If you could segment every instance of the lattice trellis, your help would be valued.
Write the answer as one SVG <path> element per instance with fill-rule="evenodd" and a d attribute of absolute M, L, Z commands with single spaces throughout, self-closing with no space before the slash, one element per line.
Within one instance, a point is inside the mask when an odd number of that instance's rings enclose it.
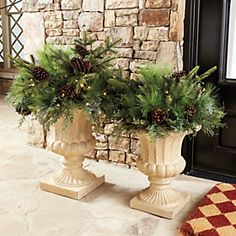
<path fill-rule="evenodd" d="M 0 63 L 2 63 L 4 59 L 3 52 L 3 45 L 2 30 L 2 18 L 0 14 Z"/>
<path fill-rule="evenodd" d="M 23 55 L 23 51 L 24 47 L 22 34 L 23 32 L 23 30 L 21 26 L 22 14 L 21 10 L 22 4 L 22 3 L 17 0 L 7 0 L 7 5 L 11 5 L 7 8 L 7 14 L 9 18 L 10 28 L 10 52 L 13 57 L 22 57 Z"/>

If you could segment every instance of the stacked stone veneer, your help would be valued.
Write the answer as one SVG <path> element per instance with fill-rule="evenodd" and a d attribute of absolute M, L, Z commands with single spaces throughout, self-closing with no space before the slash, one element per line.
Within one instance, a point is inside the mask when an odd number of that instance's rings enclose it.
<path fill-rule="evenodd" d="M 23 0 L 23 7 L 24 15 L 23 19 L 25 39 L 25 52 L 29 54 L 34 52 L 45 41 L 49 43 L 63 45 L 72 45 L 75 39 L 80 36 L 83 30 L 89 31 L 98 41 L 93 44 L 95 48 L 108 34 L 115 38 L 121 38 L 121 42 L 118 46 L 119 57 L 115 63 L 123 68 L 128 76 L 135 77 L 135 73 L 139 65 L 149 62 L 166 62 L 171 63 L 177 71 L 182 69 L 182 52 L 183 30 L 184 10 L 185 0 Z M 129 136 L 125 136 L 118 140 L 116 136 L 112 135 L 108 125 L 104 134 L 97 134 L 97 150 L 94 158 L 108 160 L 112 161 L 132 164 L 139 154 L 139 148 L 138 139 Z"/>

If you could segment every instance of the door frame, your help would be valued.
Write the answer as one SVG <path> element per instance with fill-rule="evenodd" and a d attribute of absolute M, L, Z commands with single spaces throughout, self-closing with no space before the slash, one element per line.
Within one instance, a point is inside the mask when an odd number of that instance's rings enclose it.
<path fill-rule="evenodd" d="M 186 0 L 185 20 L 184 35 L 184 52 L 183 57 L 184 67 L 184 71 L 189 71 L 198 64 L 198 57 L 199 35 L 199 30 L 200 8 L 201 0 Z M 228 29 L 230 9 L 230 0 L 222 0 L 222 15 L 221 28 L 220 51 L 220 55 L 218 68 L 219 78 L 219 84 L 223 86 L 235 86 L 236 84 L 229 80 L 226 81 L 225 75 L 226 75 L 227 56 L 228 38 Z M 235 182 L 235 178 L 231 178 L 226 176 L 222 176 L 215 174 L 211 172 L 198 170 L 194 169 L 194 151 L 196 147 L 194 138 L 190 139 L 186 139 L 183 146 L 183 154 L 186 160 L 186 167 L 183 173 L 190 175 L 203 178 L 226 182 Z M 215 140 L 216 142 L 219 140 Z M 217 137 L 214 138 L 217 139 Z"/>

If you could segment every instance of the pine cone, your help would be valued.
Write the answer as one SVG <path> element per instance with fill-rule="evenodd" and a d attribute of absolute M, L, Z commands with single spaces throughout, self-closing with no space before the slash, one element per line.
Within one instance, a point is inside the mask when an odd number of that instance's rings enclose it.
<path fill-rule="evenodd" d="M 62 85 L 61 92 L 61 96 L 63 97 L 67 97 L 72 99 L 76 99 L 78 98 L 78 94 L 76 92 L 76 88 L 77 87 L 73 86 L 64 85 L 63 87 Z"/>
<path fill-rule="evenodd" d="M 43 81 L 48 80 L 49 76 L 49 72 L 48 74 L 47 70 L 40 66 L 36 67 L 35 67 L 32 72 L 33 77 L 37 80 L 39 81 Z"/>
<path fill-rule="evenodd" d="M 180 82 L 181 78 L 186 75 L 185 71 L 180 71 L 182 72 L 175 72 L 171 75 L 171 79 L 174 79 L 176 81 L 174 82 L 178 82 L 176 83 Z"/>
<path fill-rule="evenodd" d="M 166 111 L 164 109 L 160 109 L 158 108 L 152 111 L 148 114 L 148 119 L 152 122 L 156 123 L 157 124 L 162 124 L 166 121 L 167 115 Z"/>
<path fill-rule="evenodd" d="M 88 60 L 83 60 L 82 58 L 74 57 L 71 60 L 71 64 L 73 68 L 79 71 L 84 73 L 88 73 L 90 71 L 91 67 L 91 62 Z"/>
<path fill-rule="evenodd" d="M 89 52 L 84 46 L 80 44 L 76 44 L 75 46 L 75 50 L 77 54 L 78 53 L 83 59 L 87 54 L 88 56 Z"/>
<path fill-rule="evenodd" d="M 31 112 L 28 107 L 24 106 L 20 106 L 20 105 L 15 108 L 17 109 L 15 109 L 18 114 L 25 116 L 27 116 L 31 114 Z"/>
<path fill-rule="evenodd" d="M 187 118 L 189 121 L 193 120 L 193 119 L 197 112 L 196 108 L 193 106 L 190 105 L 185 107 L 185 111 Z"/>
<path fill-rule="evenodd" d="M 85 71 L 83 72 L 87 73 L 90 72 L 92 65 L 90 61 L 89 60 L 85 60 L 84 63 Z"/>

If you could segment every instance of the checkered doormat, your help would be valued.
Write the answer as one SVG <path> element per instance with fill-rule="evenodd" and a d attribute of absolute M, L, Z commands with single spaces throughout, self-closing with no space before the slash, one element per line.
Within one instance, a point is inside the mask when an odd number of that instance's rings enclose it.
<path fill-rule="evenodd" d="M 202 200 L 197 208 L 190 215 L 187 219 L 187 221 L 182 224 L 180 231 L 180 236 L 236 236 L 236 184 L 230 184 L 220 183 L 213 187 L 208 193 Z"/>

